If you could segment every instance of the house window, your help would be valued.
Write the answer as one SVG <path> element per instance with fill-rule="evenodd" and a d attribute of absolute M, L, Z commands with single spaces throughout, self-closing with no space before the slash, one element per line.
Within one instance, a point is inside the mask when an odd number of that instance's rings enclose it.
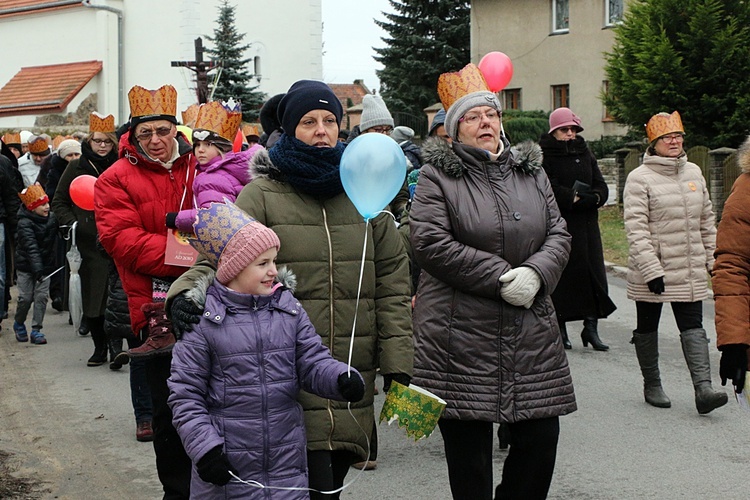
<path fill-rule="evenodd" d="M 552 0 L 552 25 L 554 33 L 564 33 L 569 31 L 569 0 Z"/>
<path fill-rule="evenodd" d="M 623 17 L 623 0 L 605 0 L 605 26 L 612 26 L 621 22 Z"/>
<path fill-rule="evenodd" d="M 565 84 L 566 85 L 552 85 L 552 109 L 556 109 L 562 107 L 569 107 L 569 85 Z"/>
<path fill-rule="evenodd" d="M 521 88 L 515 89 L 505 89 L 503 92 L 503 98 L 504 100 L 503 105 L 504 109 L 521 110 Z"/>
<path fill-rule="evenodd" d="M 611 114 L 609 109 L 604 105 L 603 114 L 603 121 L 607 122 L 616 121 L 614 116 Z M 609 95 L 609 82 L 605 80 L 602 85 L 602 90 L 604 95 Z"/>

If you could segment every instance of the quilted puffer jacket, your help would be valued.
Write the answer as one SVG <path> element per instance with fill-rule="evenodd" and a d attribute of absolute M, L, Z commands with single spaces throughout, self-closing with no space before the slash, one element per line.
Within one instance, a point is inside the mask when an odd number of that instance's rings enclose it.
<path fill-rule="evenodd" d="M 15 266 L 18 271 L 35 274 L 40 277 L 55 270 L 55 262 L 54 258 L 58 224 L 54 214 L 50 212 L 49 217 L 44 217 L 29 210 L 22 204 L 18 212 L 18 221 L 16 231 Z"/>
<path fill-rule="evenodd" d="M 550 183 L 541 165 L 541 151 L 538 145 L 525 142 L 518 150 L 510 151 L 509 144 L 495 161 L 485 151 L 457 143 L 451 146 L 438 139 L 427 142 L 422 151 L 424 160 L 409 217 L 412 251 L 422 269 L 414 309 L 414 382 L 446 400 L 445 418 L 499 422 L 513 422 L 564 415 L 577 410 L 572 381 L 550 295 L 556 286 L 568 259 L 572 241 L 559 212 Z M 512 305 L 501 298 L 499 277 L 518 266 L 529 266 L 540 276 L 542 285 L 529 309 Z"/>
<path fill-rule="evenodd" d="M 627 280 L 627 296 L 632 300 L 650 302 L 694 302 L 708 298 L 707 280 L 708 274 L 713 267 L 716 232 L 714 215 L 706 182 L 698 166 L 687 161 L 687 155 L 676 158 L 663 157 L 646 153 L 643 164 L 629 173 L 624 190 L 624 218 L 629 248 Z M 650 292 L 647 282 L 659 277 L 664 277 L 665 291 L 658 295 Z"/>
<path fill-rule="evenodd" d="M 279 287 L 270 297 L 236 293 L 215 281 L 208 290 L 203 318 L 193 331 L 187 332 L 174 347 L 168 401 L 173 413 L 173 421 L 188 454 L 195 464 L 214 447 L 221 445 L 229 461 L 242 479 L 257 481 L 267 486 L 308 488 L 306 441 L 303 410 L 296 398 L 300 389 L 331 399 L 343 400 L 337 382 L 339 375 L 347 371 L 347 365 L 333 359 L 316 332 L 305 310 L 288 289 Z M 190 488 L 192 498 L 293 499 L 309 498 L 307 492 L 261 489 L 233 481 L 222 488 L 202 481 L 194 469 Z M 361 377 L 355 369 L 352 376 Z"/>

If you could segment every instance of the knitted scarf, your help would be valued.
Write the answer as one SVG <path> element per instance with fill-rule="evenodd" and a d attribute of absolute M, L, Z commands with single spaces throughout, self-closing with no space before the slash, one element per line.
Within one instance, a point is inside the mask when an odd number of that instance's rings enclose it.
<path fill-rule="evenodd" d="M 82 154 L 79 163 L 83 169 L 90 171 L 91 175 L 97 177 L 118 159 L 117 150 L 117 145 L 114 146 L 107 155 L 101 156 L 95 153 L 87 141 L 83 141 L 81 144 L 81 152 Z"/>
<path fill-rule="evenodd" d="M 344 189 L 340 178 L 339 165 L 345 145 L 339 141 L 334 148 L 321 148 L 308 145 L 297 139 L 283 133 L 281 137 L 269 151 L 269 156 L 272 162 L 284 176 L 284 180 L 296 188 L 305 193 L 316 196 L 329 197 L 342 193 Z"/>

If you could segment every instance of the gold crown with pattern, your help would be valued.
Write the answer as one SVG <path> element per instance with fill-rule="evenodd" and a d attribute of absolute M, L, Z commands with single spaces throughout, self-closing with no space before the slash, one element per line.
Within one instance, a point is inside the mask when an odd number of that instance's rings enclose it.
<path fill-rule="evenodd" d="M 471 62 L 458 72 L 446 73 L 441 74 L 438 80 L 438 94 L 444 109 L 448 109 L 459 99 L 469 94 L 480 91 L 491 92 L 479 67 Z"/>
<path fill-rule="evenodd" d="M 37 154 L 45 156 L 49 153 L 49 144 L 46 139 L 40 136 L 32 136 L 29 140 L 29 151 L 33 154 Z"/>
<path fill-rule="evenodd" d="M 2 136 L 2 142 L 7 145 L 14 144 L 21 144 L 21 138 L 20 133 L 7 132 L 7 133 Z"/>
<path fill-rule="evenodd" d="M 177 90 L 171 85 L 165 85 L 155 90 L 149 90 L 137 85 L 130 89 L 128 96 L 130 107 L 131 117 L 140 117 L 164 115 L 175 117 L 177 108 Z"/>
<path fill-rule="evenodd" d="M 652 143 L 660 137 L 667 134 L 674 133 L 679 133 L 684 134 L 684 130 L 680 115 L 676 110 L 670 114 L 663 112 L 657 114 L 651 117 L 646 125 L 646 132 L 648 137 L 649 143 Z"/>
<path fill-rule="evenodd" d="M 64 136 L 62 135 L 57 135 L 57 136 L 53 138 L 52 143 L 53 150 L 57 150 L 62 142 L 69 139 L 74 139 L 74 137 L 69 135 Z"/>
<path fill-rule="evenodd" d="M 92 133 L 96 132 L 105 133 L 115 133 L 115 122 L 114 117 L 112 114 L 105 116 L 95 111 L 89 114 L 89 132 Z"/>
<path fill-rule="evenodd" d="M 255 125 L 245 124 L 242 127 L 242 132 L 244 136 L 255 135 L 260 135 L 258 128 L 259 127 Z"/>
<path fill-rule="evenodd" d="M 199 111 L 200 105 L 193 103 L 188 108 L 181 112 L 182 120 L 182 124 L 188 127 L 193 128 L 197 118 Z"/>
<path fill-rule="evenodd" d="M 48 202 L 48 197 L 44 190 L 38 182 L 29 186 L 23 190 L 18 194 L 23 203 L 28 209 L 33 211 L 36 208 Z"/>
<path fill-rule="evenodd" d="M 220 101 L 213 101 L 200 106 L 193 130 L 207 130 L 214 133 L 230 142 L 234 140 L 240 125 L 242 118 L 241 108 L 239 103 L 230 98 L 228 102 Z"/>

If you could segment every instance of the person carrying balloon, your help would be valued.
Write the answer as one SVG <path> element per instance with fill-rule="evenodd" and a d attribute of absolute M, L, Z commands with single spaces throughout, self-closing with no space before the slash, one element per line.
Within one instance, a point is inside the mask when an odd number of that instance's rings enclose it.
<path fill-rule="evenodd" d="M 304 392 L 298 396 L 305 412 L 310 487 L 321 492 L 341 489 L 350 465 L 368 458 L 368 440 L 374 425 L 374 383 L 378 362 L 387 388 L 393 380 L 408 385 L 411 376 L 413 355 L 407 255 L 390 214 L 376 214 L 367 220 L 355 206 L 358 200 L 348 198 L 342 183 L 343 155 L 346 146 L 337 140 L 343 109 L 330 87 L 320 81 L 302 80 L 293 84 L 279 104 L 278 113 L 284 132 L 272 149 L 259 151 L 252 160 L 253 180 L 242 191 L 236 201 L 237 206 L 276 232 L 282 244 L 276 261 L 295 270 L 298 280 L 296 295 L 323 342 L 337 361 L 348 361 L 352 330 L 354 334 L 351 365 L 363 375 L 366 387 L 364 399 L 351 405 L 351 415 L 345 404 Z M 176 329 L 183 331 L 200 321 L 205 301 L 205 287 L 214 268 L 209 262 L 202 259 L 171 286 L 166 305 Z M 361 196 L 376 195 L 382 211 L 394 194 L 379 188 L 390 180 L 379 173 L 375 179 L 368 177 L 364 183 L 370 188 Z M 364 147 L 361 158 L 372 158 L 382 151 L 379 141 L 371 151 L 367 137 L 361 137 Z M 366 249 L 358 315 L 354 324 L 365 233 Z M 328 495 L 311 491 L 311 499 L 339 498 L 339 492 Z M 347 171 L 366 175 L 367 171 L 356 164 L 348 166 Z M 402 177 L 395 180 L 397 188 L 404 182 Z M 398 144 L 386 139 L 398 152 Z"/>
<path fill-rule="evenodd" d="M 17 342 L 30 342 L 37 345 L 47 344 L 47 340 L 41 331 L 45 314 L 49 292 L 49 276 L 54 270 L 54 240 L 57 235 L 57 220 L 50 210 L 49 200 L 43 188 L 38 184 L 33 184 L 19 193 L 22 203 L 18 216 L 15 258 L 17 276 L 18 300 L 14 320 L 13 328 Z M 33 305 L 32 330 L 29 335 L 25 324 L 29 310 Z"/>
<path fill-rule="evenodd" d="M 104 328 L 104 313 L 106 309 L 109 259 L 97 249 L 98 234 L 94 218 L 93 205 L 95 179 L 117 160 L 117 154 L 114 115 L 105 116 L 94 112 L 89 115 L 89 134 L 80 146 L 81 154 L 80 158 L 70 161 L 60 177 L 50 208 L 56 216 L 61 226 L 71 227 L 76 223 L 76 242 L 82 256 L 82 261 L 80 270 L 83 304 L 83 319 L 91 333 L 91 337 L 94 345 L 94 352 L 87 362 L 87 366 L 94 367 L 106 363 L 109 352 L 112 362 L 122 349 L 122 339 L 119 350 L 109 344 Z"/>
<path fill-rule="evenodd" d="M 571 241 L 543 168 L 540 146 L 529 141 L 512 149 L 501 128 L 501 105 L 477 66 L 470 64 L 457 73 L 444 73 L 438 79 L 438 93 L 446 110 L 445 128 L 454 142 L 432 139 L 423 146 L 424 163 L 409 215 L 412 251 L 422 270 L 413 313 L 415 358 L 413 382 L 448 402 L 439 424 L 443 439 L 453 499 L 546 499 L 555 467 L 560 417 L 577 409 L 567 357 L 561 341 L 551 297 L 570 255 Z M 499 485 L 493 490 L 493 423 L 508 423 L 510 446 Z"/>
<path fill-rule="evenodd" d="M 200 105 L 192 134 L 193 154 L 197 162 L 197 172 L 193 187 L 193 192 L 195 199 L 195 208 L 166 213 L 166 226 L 187 233 L 192 232 L 196 214 L 196 208 L 207 208 L 212 202 L 221 203 L 227 201 L 234 202 L 241 189 L 250 181 L 249 162 L 258 150 L 263 149 L 258 143 L 243 151 L 232 151 L 233 143 L 242 119 L 240 104 L 231 99 L 227 102 L 214 101 Z"/>
<path fill-rule="evenodd" d="M 297 488 L 277 491 L 286 499 L 308 498 L 303 409 L 295 397 L 302 388 L 313 394 L 336 401 L 359 401 L 365 393 L 364 380 L 357 371 L 332 358 L 306 313 L 293 294 L 296 279 L 291 270 L 277 269 L 275 263 L 280 245 L 279 236 L 231 203 L 213 203 L 197 211 L 191 244 L 217 268 L 216 277 L 207 290 L 205 309 L 208 313 L 193 330 L 186 333 L 174 348 L 171 375 L 168 381 L 174 423 L 197 472 L 192 476 L 191 495 L 195 498 L 255 498 L 262 494 L 256 486 L 233 480 L 232 474 L 244 481 L 257 481 L 273 492 L 273 488 Z"/>

